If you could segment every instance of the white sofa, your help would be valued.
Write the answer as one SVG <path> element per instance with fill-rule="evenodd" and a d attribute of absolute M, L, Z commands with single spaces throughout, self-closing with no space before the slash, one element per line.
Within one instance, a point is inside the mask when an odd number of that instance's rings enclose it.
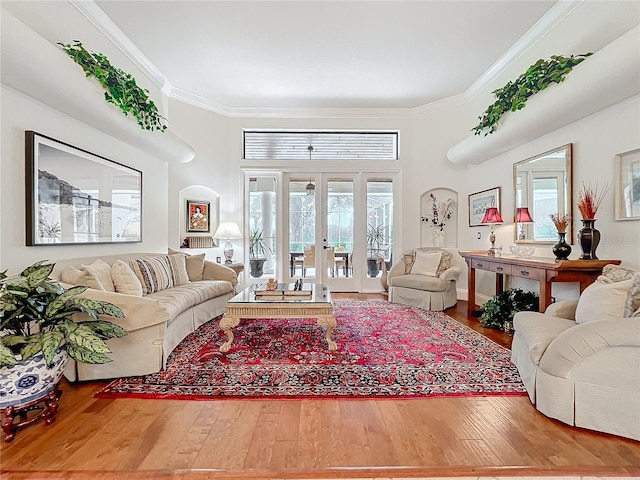
<path fill-rule="evenodd" d="M 174 348 L 190 333 L 206 322 L 224 313 L 225 304 L 234 294 L 238 275 L 226 266 L 207 261 L 202 258 L 202 273 L 189 271 L 189 282 L 142 296 L 90 288 L 82 295 L 90 298 L 108 301 L 122 308 L 126 317 L 122 319 L 110 319 L 127 330 L 128 335 L 119 339 L 112 339 L 107 342 L 112 352 L 109 356 L 113 362 L 98 365 L 79 363 L 70 359 L 64 374 L 71 381 L 115 378 L 124 376 L 141 375 L 157 372 L 166 365 L 167 358 Z M 80 268 L 100 259 L 111 267 L 118 259 L 126 263 L 133 259 L 166 255 L 157 253 L 132 253 L 126 254 L 71 259 L 57 262 L 52 273 L 52 278 L 68 286 L 63 280 L 63 272 L 70 267 Z"/>
<path fill-rule="evenodd" d="M 536 312 L 518 312 L 514 318 L 514 335 L 512 345 L 512 362 L 517 366 L 531 401 L 545 415 L 571 425 L 640 440 L 640 312 L 637 305 L 640 288 L 640 274 L 636 273 L 631 280 L 624 282 L 595 283 L 584 291 L 579 301 L 563 301 L 550 305 L 544 314 Z"/>
<path fill-rule="evenodd" d="M 389 288 L 388 293 L 388 300 L 391 302 L 409 305 L 436 311 L 441 311 L 453 306 L 457 303 L 457 291 L 456 284 L 465 263 L 463 259 L 456 251 L 452 252 L 440 248 L 426 247 L 418 247 L 403 254 L 402 259 L 393 265 L 388 273 L 387 280 Z M 424 262 L 419 261 L 418 257 L 425 258 Z M 428 260 L 431 256 L 435 260 Z"/>

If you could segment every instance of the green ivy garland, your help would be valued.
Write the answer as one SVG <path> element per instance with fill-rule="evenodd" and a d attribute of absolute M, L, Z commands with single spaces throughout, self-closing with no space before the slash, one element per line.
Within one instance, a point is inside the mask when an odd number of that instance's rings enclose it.
<path fill-rule="evenodd" d="M 515 112 L 524 108 L 528 97 L 545 89 L 552 83 L 561 83 L 574 66 L 585 60 L 591 53 L 567 57 L 561 56 L 551 56 L 549 60 L 540 59 L 529 68 L 513 82 L 509 82 L 503 87 L 492 92 L 496 98 L 495 102 L 487 108 L 483 115 L 478 117 L 480 123 L 472 129 L 475 135 L 479 135 L 484 132 L 484 136 L 494 132 L 499 119 L 505 113 L 509 111 Z"/>
<path fill-rule="evenodd" d="M 82 67 L 88 77 L 92 76 L 98 79 L 105 90 L 105 100 L 119 107 L 126 117 L 130 112 L 136 119 L 142 129 L 152 131 L 158 130 L 164 132 L 167 128 L 166 119 L 160 115 L 154 102 L 149 99 L 148 90 L 139 88 L 134 78 L 129 74 L 120 69 L 113 67 L 105 55 L 87 51 L 80 41 L 75 40 L 73 45 L 57 42 L 67 54 L 78 64 Z"/>

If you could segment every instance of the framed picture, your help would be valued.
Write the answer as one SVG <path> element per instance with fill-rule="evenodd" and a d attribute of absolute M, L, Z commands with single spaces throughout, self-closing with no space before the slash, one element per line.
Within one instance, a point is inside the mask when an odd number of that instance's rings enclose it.
<path fill-rule="evenodd" d="M 210 232 L 210 202 L 204 201 L 186 200 L 187 212 L 186 216 L 187 220 L 187 232 L 197 232 L 206 233 Z"/>
<path fill-rule="evenodd" d="M 640 219 L 640 149 L 636 149 L 631 151 L 616 155 L 615 217 L 616 220 L 636 220 Z"/>
<path fill-rule="evenodd" d="M 486 209 L 492 207 L 497 207 L 499 212 L 501 210 L 500 203 L 500 193 L 501 187 L 496 187 L 494 188 L 471 194 L 468 196 L 469 208 L 469 226 L 483 226 L 482 222 Z"/>
<path fill-rule="evenodd" d="M 141 242 L 142 202 L 142 172 L 119 163 L 32 131 L 25 131 L 26 150 L 26 246 Z"/>

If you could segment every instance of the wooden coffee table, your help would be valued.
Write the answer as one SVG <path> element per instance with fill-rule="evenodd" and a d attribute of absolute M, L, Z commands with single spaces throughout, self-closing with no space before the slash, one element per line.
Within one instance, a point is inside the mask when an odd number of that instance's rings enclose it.
<path fill-rule="evenodd" d="M 258 286 L 254 285 L 249 287 L 229 300 L 225 307 L 225 313 L 219 324 L 220 328 L 227 336 L 227 341 L 220 346 L 220 351 L 224 353 L 228 352 L 234 339 L 233 328 L 239 324 L 241 319 L 282 318 L 317 318 L 317 323 L 326 329 L 325 336 L 330 351 L 337 351 L 337 344 L 332 340 L 331 336 L 337 324 L 333 309 L 329 288 L 324 284 L 312 284 L 311 296 L 279 296 L 275 297 L 263 296 L 256 296 L 255 291 Z"/>

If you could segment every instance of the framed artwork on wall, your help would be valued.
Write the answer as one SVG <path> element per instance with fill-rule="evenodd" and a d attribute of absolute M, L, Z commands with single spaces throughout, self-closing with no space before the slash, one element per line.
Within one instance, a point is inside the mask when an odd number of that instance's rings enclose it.
<path fill-rule="evenodd" d="M 469 221 L 469 226 L 486 226 L 482 222 L 486 209 L 492 207 L 497 207 L 499 212 L 501 210 L 500 201 L 500 193 L 501 187 L 497 187 L 468 195 Z"/>
<path fill-rule="evenodd" d="M 32 131 L 25 131 L 26 150 L 26 246 L 141 242 L 142 209 L 142 172 L 119 163 Z"/>
<path fill-rule="evenodd" d="M 637 149 L 616 155 L 615 220 L 636 220 L 640 219 L 640 149 Z"/>
<path fill-rule="evenodd" d="M 187 222 L 187 232 L 193 232 L 208 233 L 211 231 L 210 218 L 210 213 L 211 207 L 210 202 L 206 201 L 186 200 L 187 214 L 186 212 Z"/>

